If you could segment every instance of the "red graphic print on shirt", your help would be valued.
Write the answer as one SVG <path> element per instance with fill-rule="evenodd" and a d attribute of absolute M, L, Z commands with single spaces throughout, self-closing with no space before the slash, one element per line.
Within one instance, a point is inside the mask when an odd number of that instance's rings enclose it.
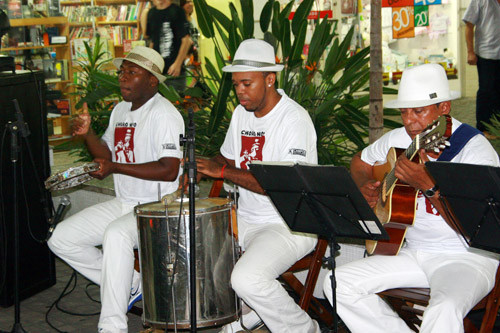
<path fill-rule="evenodd" d="M 115 154 L 116 162 L 121 163 L 135 163 L 134 144 L 134 134 L 135 128 L 131 127 L 116 127 L 115 130 Z"/>
<path fill-rule="evenodd" d="M 440 214 L 437 209 L 433 206 L 428 198 L 425 198 L 425 201 L 426 213 L 431 214 L 436 216 L 440 216 Z M 423 196 L 422 192 L 419 192 L 418 195 L 418 197 L 422 197 Z M 418 210 L 418 205 L 417 208 Z"/>
<path fill-rule="evenodd" d="M 240 156 L 242 160 L 240 164 L 240 168 L 247 170 L 249 169 L 249 165 L 252 161 L 257 160 L 262 161 L 262 151 L 265 141 L 265 136 L 254 137 L 246 136 L 241 135 L 242 145 Z"/>

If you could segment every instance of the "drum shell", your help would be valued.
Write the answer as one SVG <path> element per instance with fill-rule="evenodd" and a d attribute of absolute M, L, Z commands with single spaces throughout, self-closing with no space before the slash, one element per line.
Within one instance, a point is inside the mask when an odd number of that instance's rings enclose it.
<path fill-rule="evenodd" d="M 168 206 L 168 212 L 161 203 L 139 205 L 135 209 L 139 231 L 139 252 L 141 271 L 143 282 L 143 321 L 153 327 L 190 328 L 190 289 L 189 202 L 185 201 L 183 205 L 183 212 L 179 220 L 179 203 L 173 203 Z M 235 241 L 230 230 L 231 222 L 231 200 L 218 198 L 197 199 L 195 204 L 196 282 L 197 327 L 206 327 L 220 325 L 236 320 L 239 313 L 239 302 L 230 285 L 230 276 L 236 260 Z M 173 280 L 173 289 L 169 288 Z"/>

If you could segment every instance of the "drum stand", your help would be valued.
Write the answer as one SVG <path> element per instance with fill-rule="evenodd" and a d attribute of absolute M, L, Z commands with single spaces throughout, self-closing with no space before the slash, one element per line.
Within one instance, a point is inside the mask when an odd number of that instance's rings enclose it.
<path fill-rule="evenodd" d="M 189 119 L 187 136 L 183 137 L 181 133 L 180 142 L 181 147 L 184 143 L 187 147 L 188 153 L 188 158 L 186 163 L 184 163 L 188 170 L 189 188 L 189 230 L 190 276 L 190 332 L 196 332 L 197 325 L 196 300 L 196 256 L 195 252 L 196 248 L 195 235 L 196 220 L 195 211 L 195 191 L 197 174 L 196 173 L 197 170 L 195 156 L 195 135 L 194 112 L 192 108 L 188 108 L 188 113 Z"/>

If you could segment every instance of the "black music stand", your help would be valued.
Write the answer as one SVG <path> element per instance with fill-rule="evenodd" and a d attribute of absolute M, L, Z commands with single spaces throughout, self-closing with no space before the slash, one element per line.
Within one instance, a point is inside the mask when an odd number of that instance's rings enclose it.
<path fill-rule="evenodd" d="M 496 253 L 500 253 L 500 198 L 500 168 L 488 166 L 445 162 L 427 162 L 426 167 L 438 186 L 443 203 L 454 215 L 453 221 L 469 246 Z"/>
<path fill-rule="evenodd" d="M 348 237 L 373 240 L 381 240 L 389 238 L 385 230 L 355 184 L 346 168 L 342 167 L 310 165 L 289 163 L 281 164 L 270 162 L 253 162 L 250 166 L 250 170 L 266 192 L 285 221 L 293 231 L 317 234 L 329 240 L 330 252 L 329 266 L 332 270 L 331 282 L 332 288 L 332 302 L 334 321 L 334 332 L 337 332 L 338 320 L 336 310 L 335 253 L 337 245 L 336 237 Z"/>

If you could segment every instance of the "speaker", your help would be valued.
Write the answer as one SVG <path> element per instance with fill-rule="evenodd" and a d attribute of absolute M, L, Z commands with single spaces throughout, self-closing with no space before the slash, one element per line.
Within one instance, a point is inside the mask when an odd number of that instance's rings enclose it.
<path fill-rule="evenodd" d="M 51 216 L 52 201 L 50 193 L 44 189 L 44 181 L 50 174 L 49 156 L 46 115 L 45 87 L 43 72 L 6 73 L 0 73 L 0 128 L 2 132 L 0 144 L 0 165 L 1 169 L 0 206 L 0 306 L 9 308 L 14 302 L 15 267 L 14 256 L 14 216 L 13 207 L 17 204 L 19 232 L 19 294 L 21 301 L 55 284 L 55 263 L 54 258 L 45 241 L 49 225 L 48 220 Z M 16 164 L 12 163 L 12 135 L 9 124 L 17 119 L 13 99 L 18 101 L 19 107 L 30 132 L 26 139 L 18 135 L 18 143 L 20 147 L 19 158 Z M 13 200 L 14 183 L 17 187 L 17 203 Z M 13 178 L 14 164 L 17 171 L 17 179 Z"/>

